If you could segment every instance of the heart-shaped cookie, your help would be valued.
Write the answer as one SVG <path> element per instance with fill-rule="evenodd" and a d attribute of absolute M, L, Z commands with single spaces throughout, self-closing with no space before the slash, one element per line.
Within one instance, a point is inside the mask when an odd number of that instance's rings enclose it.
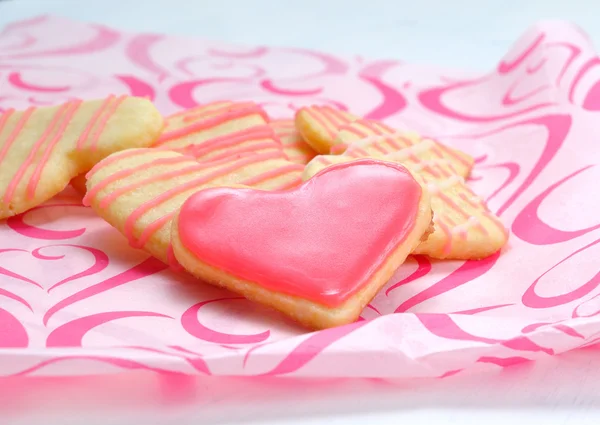
<path fill-rule="evenodd" d="M 99 161 L 110 154 L 128 148 L 149 146 L 158 138 L 163 126 L 163 118 L 151 102 L 145 99 L 126 96 L 110 96 L 106 99 L 89 101 L 73 100 L 60 106 L 40 108 L 32 107 L 24 111 L 8 110 L 0 116 L 0 219 L 21 213 L 44 202 L 63 190 L 72 178 L 88 170 Z"/>
<path fill-rule="evenodd" d="M 287 191 L 266 192 L 247 188 L 211 188 L 197 192 L 184 202 L 173 223 L 172 241 L 174 254 L 181 265 L 195 276 L 239 293 L 250 299 L 276 308 L 308 327 L 319 329 L 355 322 L 364 307 L 387 281 L 428 231 L 431 221 L 431 210 L 428 192 L 406 168 L 398 164 L 367 159 L 330 167 L 298 187 Z"/>

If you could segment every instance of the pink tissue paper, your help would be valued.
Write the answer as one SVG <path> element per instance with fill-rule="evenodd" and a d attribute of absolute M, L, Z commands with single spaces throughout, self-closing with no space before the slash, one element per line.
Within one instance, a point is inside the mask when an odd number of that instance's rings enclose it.
<path fill-rule="evenodd" d="M 216 100 L 252 100 L 261 104 L 273 118 L 292 117 L 298 107 L 313 104 L 330 104 L 402 129 L 413 129 L 472 154 L 477 160 L 469 183 L 511 231 L 509 242 L 501 253 L 480 261 L 434 261 L 422 256 L 411 256 L 353 325 L 309 333 L 275 312 L 171 270 L 157 260 L 126 245 L 125 238 L 81 204 L 81 198 L 70 189 L 45 204 L 0 223 L 0 376 L 40 375 L 55 376 L 109 373 L 138 369 L 169 373 L 253 376 L 336 377 L 443 377 L 462 372 L 501 368 L 595 344 L 600 339 L 600 198 L 597 194 L 600 167 L 600 61 L 584 32 L 567 22 L 544 22 L 531 27 L 489 73 L 479 76 L 392 61 L 340 56 L 297 48 L 243 46 L 157 34 L 129 34 L 102 26 L 45 16 L 11 24 L 0 33 L 0 109 L 50 105 L 76 98 L 95 98 L 117 93 L 150 97 L 164 114 Z"/>

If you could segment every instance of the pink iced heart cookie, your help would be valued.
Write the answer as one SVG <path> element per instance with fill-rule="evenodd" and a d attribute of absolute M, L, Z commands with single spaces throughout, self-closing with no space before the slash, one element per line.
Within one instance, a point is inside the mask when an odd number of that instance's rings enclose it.
<path fill-rule="evenodd" d="M 250 299 L 275 308 L 308 327 L 317 329 L 346 324 L 355 321 L 366 304 L 371 300 L 428 232 L 432 220 L 429 193 L 403 165 L 368 159 L 329 167 L 300 186 L 291 190 L 270 192 L 241 187 L 205 189 L 193 195 L 182 205 L 173 224 L 172 240 L 174 253 L 181 265 L 196 277 L 239 293 Z"/>

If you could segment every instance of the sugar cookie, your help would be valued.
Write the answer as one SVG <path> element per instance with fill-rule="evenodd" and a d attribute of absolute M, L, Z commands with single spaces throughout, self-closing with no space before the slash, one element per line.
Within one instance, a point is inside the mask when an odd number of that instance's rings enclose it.
<path fill-rule="evenodd" d="M 283 189 L 300 185 L 303 166 L 281 159 L 277 151 L 258 154 L 249 154 L 217 160 L 198 162 L 192 157 L 171 151 L 149 148 L 145 149 L 132 149 L 109 156 L 94 167 L 87 175 L 87 192 L 83 204 L 91 205 L 98 215 L 126 236 L 132 246 L 145 249 L 156 257 L 169 264 L 175 265 L 170 254 L 170 222 L 174 213 L 191 194 L 207 186 L 216 185 L 242 184 L 268 190 Z"/>
<path fill-rule="evenodd" d="M 165 130 L 155 145 L 157 148 L 176 151 L 194 156 L 198 160 L 214 160 L 247 153 L 265 153 L 271 151 L 279 152 L 282 159 L 286 159 L 286 155 L 274 131 L 267 123 L 268 117 L 261 107 L 252 102 L 236 102 L 223 101 L 180 112 L 167 117 Z"/>
<path fill-rule="evenodd" d="M 434 153 L 436 146 L 431 140 L 426 140 L 407 148 L 382 157 L 382 159 L 403 164 L 422 177 L 429 189 L 434 217 L 434 230 L 425 241 L 416 248 L 414 253 L 427 255 L 433 258 L 444 259 L 481 259 L 495 253 L 505 245 L 508 237 L 508 232 L 497 216 L 489 211 L 483 200 L 470 189 L 462 177 L 454 174 L 451 161 L 439 157 Z M 308 179 L 322 170 L 333 165 L 358 160 L 351 157 L 342 155 L 317 156 L 307 165 L 302 179 Z"/>
<path fill-rule="evenodd" d="M 205 281 L 239 293 L 249 299 L 275 308 L 309 328 L 322 329 L 354 322 L 365 307 L 427 233 L 431 223 L 431 210 L 428 192 L 406 168 L 398 164 L 367 159 L 329 167 L 295 190 L 273 192 L 259 191 L 246 188 L 212 188 L 196 192 L 184 202 L 173 223 L 172 241 L 174 256 L 186 270 Z"/>
<path fill-rule="evenodd" d="M 296 129 L 293 120 L 281 119 L 279 120 L 272 120 L 269 124 L 274 131 L 283 146 L 284 151 L 290 161 L 302 164 L 306 164 L 318 154 L 304 141 L 304 140 L 300 134 Z"/>
<path fill-rule="evenodd" d="M 300 108 L 296 113 L 295 118 L 295 125 L 305 141 L 317 152 L 323 154 L 329 154 L 332 147 L 336 144 L 335 140 L 340 128 L 346 124 L 360 118 L 359 117 L 344 111 L 328 106 L 314 106 Z"/>
<path fill-rule="evenodd" d="M 86 187 L 86 173 L 83 173 L 73 178 L 70 182 L 71 186 L 80 194 L 83 196 L 86 192 L 87 188 Z"/>
<path fill-rule="evenodd" d="M 450 148 L 438 142 L 428 138 L 424 138 L 414 132 L 398 131 L 382 123 L 364 119 L 360 119 L 341 127 L 332 150 L 333 154 L 342 154 L 354 157 L 375 156 L 380 157 L 420 143 L 424 140 L 430 140 L 435 145 L 430 147 L 430 153 L 441 159 L 446 158 L 449 162 L 449 166 L 457 174 L 466 178 L 470 173 L 474 163 L 474 159 L 470 155 L 455 149 Z"/>
<path fill-rule="evenodd" d="M 106 99 L 86 101 L 73 100 L 59 106 L 39 108 L 32 107 L 24 111 L 8 110 L 0 116 L 0 219 L 21 213 L 44 202 L 63 190 L 72 178 L 88 170 L 99 161 L 112 153 L 132 147 L 143 147 L 151 145 L 159 135 L 164 125 L 163 118 L 151 102 L 145 99 L 127 96 L 110 96 Z"/>

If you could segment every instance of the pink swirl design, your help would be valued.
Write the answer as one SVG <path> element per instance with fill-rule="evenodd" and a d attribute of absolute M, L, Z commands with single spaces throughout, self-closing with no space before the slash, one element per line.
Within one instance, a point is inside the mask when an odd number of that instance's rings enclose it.
<path fill-rule="evenodd" d="M 573 328 L 563 324 L 557 324 L 553 326 L 553 328 L 562 332 L 565 334 L 575 338 L 584 339 L 585 339 L 584 335 L 578 332 L 574 329 Z"/>
<path fill-rule="evenodd" d="M 587 295 L 597 288 L 600 283 L 600 272 L 586 282 L 582 284 L 577 288 L 564 294 L 546 297 L 538 295 L 535 290 L 538 283 L 544 276 L 557 267 L 579 253 L 584 251 L 599 243 L 599 239 L 577 250 L 566 257 L 540 275 L 528 288 L 522 296 L 522 301 L 525 306 L 536 309 L 540 309 L 553 307 L 570 303 Z"/>
<path fill-rule="evenodd" d="M 495 344 L 499 340 L 490 338 L 473 335 L 465 331 L 458 326 L 449 315 L 437 313 L 420 313 L 415 315 L 424 327 L 433 334 L 439 337 L 448 339 L 472 341 L 488 344 Z"/>
<path fill-rule="evenodd" d="M 500 344 L 506 347 L 519 351 L 543 352 L 549 355 L 553 355 L 554 351 L 552 349 L 538 345 L 525 336 L 520 335 L 507 340 L 502 340 L 494 338 L 482 337 L 471 334 L 459 327 L 449 315 L 436 313 L 421 313 L 416 315 L 425 328 L 435 335 L 442 338 L 466 341 L 471 341 L 488 344 Z"/>
<path fill-rule="evenodd" d="M 578 56 L 581 52 L 580 48 L 570 43 L 566 42 L 557 42 L 555 43 L 548 43 L 546 47 L 561 47 L 565 48 L 569 51 L 569 55 L 557 77 L 555 84 L 559 86 L 564 76 L 568 69 Z"/>
<path fill-rule="evenodd" d="M 154 88 L 151 85 L 144 81 L 134 76 L 130 75 L 115 75 L 115 79 L 116 78 L 125 84 L 128 87 L 130 95 L 140 97 L 144 97 L 154 102 L 156 95 Z"/>
<path fill-rule="evenodd" d="M 389 287 L 385 292 L 386 296 L 389 296 L 390 292 L 399 287 L 405 285 L 426 275 L 431 271 L 432 267 L 431 263 L 426 256 L 419 255 L 415 255 L 411 257 L 416 260 L 418 266 L 417 270 L 410 274 L 410 275 Z"/>
<path fill-rule="evenodd" d="M 441 295 L 467 283 L 487 273 L 496 263 L 499 257 L 499 252 L 481 260 L 469 260 L 447 276 L 402 303 L 395 309 L 394 313 L 406 312 L 418 305 L 437 296 Z"/>
<path fill-rule="evenodd" d="M 212 78 L 208 79 L 188 81 L 174 85 L 169 91 L 169 97 L 171 101 L 182 108 L 189 109 L 199 105 L 195 100 L 192 93 L 195 88 L 202 86 L 222 83 L 239 82 L 246 81 L 242 79 L 226 78 Z"/>
<path fill-rule="evenodd" d="M 515 356 L 504 358 L 493 356 L 481 356 L 476 362 L 481 363 L 493 364 L 504 368 L 531 361 L 532 360 L 524 357 Z"/>
<path fill-rule="evenodd" d="M 0 348 L 24 348 L 28 346 L 29 342 L 29 338 L 26 330 L 19 320 L 6 310 L 0 308 Z"/>
<path fill-rule="evenodd" d="M 501 61 L 498 66 L 497 70 L 499 74 L 507 74 L 515 69 L 525 62 L 526 59 L 530 57 L 533 52 L 541 45 L 546 36 L 546 34 L 542 32 L 534 39 L 530 45 L 525 48 L 521 54 L 511 61 Z"/>
<path fill-rule="evenodd" d="M 268 92 L 279 95 L 286 96 L 310 96 L 320 94 L 323 90 L 322 88 L 310 89 L 301 90 L 287 89 L 275 86 L 274 82 L 269 79 L 265 79 L 260 82 L 260 86 Z"/>
<path fill-rule="evenodd" d="M 591 69 L 599 65 L 600 65 L 600 58 L 594 57 L 586 62 L 580 69 L 574 79 L 569 90 L 568 98 L 571 103 L 574 103 L 574 97 L 575 91 L 580 81 L 586 74 Z M 593 90 L 596 87 L 594 86 Z"/>
<path fill-rule="evenodd" d="M 370 304 L 367 304 L 365 308 L 367 308 L 373 311 L 379 315 L 380 317 L 382 314 L 376 307 L 369 303 Z"/>
<path fill-rule="evenodd" d="M 445 136 L 449 138 L 453 137 L 466 138 L 476 140 L 488 136 L 500 133 L 506 130 L 527 125 L 538 125 L 544 127 L 548 134 L 545 146 L 541 154 L 530 173 L 529 173 L 521 184 L 497 211 L 497 215 L 500 215 L 510 207 L 528 187 L 532 184 L 547 165 L 555 156 L 567 138 L 572 125 L 572 116 L 564 114 L 549 114 L 505 125 L 499 128 L 489 131 L 483 133 L 459 136 Z"/>
<path fill-rule="evenodd" d="M 541 204 L 553 191 L 572 178 L 594 166 L 586 166 L 568 175 L 550 186 L 526 205 L 513 221 L 512 230 L 515 235 L 524 241 L 534 245 L 549 245 L 568 241 L 600 228 L 600 224 L 583 229 L 572 231 L 563 231 L 552 227 L 543 222 L 539 217 L 538 211 Z"/>
<path fill-rule="evenodd" d="M 485 162 L 488 158 L 488 155 L 486 154 L 484 154 L 480 156 L 474 158 L 474 163 L 477 164 L 481 164 Z"/>
<path fill-rule="evenodd" d="M 106 50 L 115 45 L 119 40 L 121 36 L 118 32 L 100 25 L 90 25 L 89 27 L 95 30 L 96 32 L 95 36 L 91 39 L 80 44 L 72 45 L 67 47 L 48 50 L 29 52 L 17 53 L 6 55 L 6 57 L 23 59 L 24 58 L 37 58 L 47 56 L 65 56 L 95 53 Z"/>
<path fill-rule="evenodd" d="M 582 104 L 583 108 L 589 111 L 596 111 L 600 110 L 600 80 L 598 80 L 592 87 L 588 92 Z"/>
<path fill-rule="evenodd" d="M 547 84 L 533 89 L 528 92 L 517 97 L 514 96 L 514 92 L 517 86 L 521 82 L 517 82 L 511 86 L 504 96 L 501 102 L 505 106 L 512 106 L 525 101 L 532 98 L 538 94 L 553 88 Z"/>
<path fill-rule="evenodd" d="M 572 337 L 582 339 L 586 338 L 574 329 L 568 326 L 561 323 L 554 324 L 546 322 L 541 323 L 535 323 L 525 326 L 522 330 L 523 333 L 529 333 L 534 331 L 542 327 L 550 325 L 553 328 L 567 335 Z"/>
<path fill-rule="evenodd" d="M 446 93 L 453 91 L 471 87 L 490 81 L 498 77 L 493 74 L 481 78 L 453 83 L 448 85 L 425 90 L 419 94 L 419 101 L 432 112 L 458 120 L 473 123 L 486 123 L 516 117 L 523 114 L 554 105 L 553 101 L 538 103 L 522 109 L 503 114 L 483 116 L 476 116 L 453 110 L 443 103 L 442 98 Z M 512 94 L 521 81 L 515 81 L 512 86 L 504 96 L 501 102 L 502 106 L 512 106 L 522 102 L 540 93 L 545 90 L 556 89 L 565 73 L 581 50 L 575 46 L 568 43 L 543 43 L 546 34 L 541 33 L 514 59 L 500 62 L 497 71 L 499 75 L 507 75 L 519 68 L 543 44 L 545 49 L 555 47 L 566 47 L 569 51 L 569 55 L 558 75 L 554 86 L 547 84 L 534 89 L 516 99 Z M 535 65 L 526 67 L 526 73 L 530 75 L 539 71 L 547 61 L 547 57 L 543 57 Z"/>
<path fill-rule="evenodd" d="M 130 348 L 143 351 L 157 353 L 174 356 L 183 359 L 194 368 L 194 369 L 207 375 L 211 375 L 212 374 L 207 364 L 202 357 L 198 354 L 179 346 L 169 346 L 168 348 L 181 352 L 179 353 L 175 353 L 168 351 L 151 347 L 139 346 L 125 346 L 124 348 Z"/>
<path fill-rule="evenodd" d="M 51 286 L 47 291 L 49 293 L 54 289 L 72 281 L 99 273 L 107 267 L 109 263 L 109 258 L 104 252 L 96 248 L 78 245 L 61 244 L 63 245 L 50 245 L 38 248 L 31 253 L 36 258 L 46 260 L 56 260 L 63 259 L 66 255 L 56 256 L 49 256 L 41 254 L 41 250 L 46 248 L 65 247 L 77 248 L 88 252 L 92 254 L 94 258 L 94 263 L 84 271 L 79 272 L 60 281 Z"/>
<path fill-rule="evenodd" d="M 442 379 L 450 377 L 455 375 L 463 371 L 465 369 L 454 369 L 456 370 L 451 370 L 447 372 L 445 372 L 441 375 L 437 378 L 439 379 Z"/>
<path fill-rule="evenodd" d="M 54 357 L 44 360 L 33 366 L 11 375 L 7 375 L 10 377 L 21 377 L 33 374 L 33 373 L 43 369 L 48 366 L 58 363 L 67 362 L 75 360 L 90 360 L 108 364 L 126 370 L 141 370 L 153 372 L 161 374 L 172 374 L 173 372 L 168 370 L 152 367 L 139 362 L 127 359 L 115 357 L 107 357 L 87 355 L 71 355 L 69 356 L 64 356 Z"/>
<path fill-rule="evenodd" d="M 503 304 L 487 306 L 479 307 L 471 309 L 463 310 L 451 313 L 451 314 L 455 314 L 472 315 L 480 313 L 498 309 L 514 305 L 513 303 L 509 303 L 507 304 Z"/>
<path fill-rule="evenodd" d="M 337 341 L 361 328 L 371 322 L 365 321 L 360 321 L 352 324 L 340 327 L 327 329 L 319 332 L 314 333 L 303 341 L 297 346 L 282 360 L 270 371 L 259 375 L 260 376 L 277 376 L 289 374 L 296 372 L 321 353 L 325 349 Z"/>
<path fill-rule="evenodd" d="M 520 170 L 520 166 L 517 163 L 511 162 L 497 164 L 480 167 L 482 169 L 486 169 L 503 168 L 508 170 L 509 174 L 506 179 L 499 188 L 495 190 L 485 201 L 487 203 L 496 196 L 500 193 L 509 185 L 513 182 L 518 175 Z"/>
<path fill-rule="evenodd" d="M 381 61 L 370 65 L 364 68 L 359 74 L 359 78 L 367 82 L 377 89 L 383 98 L 383 100 L 380 104 L 365 115 L 366 119 L 381 120 L 387 118 L 401 111 L 407 106 L 407 102 L 405 98 L 398 90 L 382 81 L 381 78 L 389 69 L 398 65 L 398 63 L 393 61 Z"/>
<path fill-rule="evenodd" d="M 33 285 L 41 289 L 44 289 L 40 284 L 24 276 L 20 275 L 0 266 L 0 275 L 2 275 L 16 279 Z M 7 252 L 29 252 L 22 249 L 0 249 L 0 254 Z"/>
<path fill-rule="evenodd" d="M 198 313 L 203 306 L 216 302 L 245 300 L 242 298 L 221 298 L 198 303 L 186 310 L 181 317 L 181 322 L 182 326 L 188 333 L 196 338 L 206 341 L 219 344 L 254 344 L 263 342 L 268 339 L 270 335 L 270 331 L 266 331 L 258 334 L 246 335 L 239 335 L 219 332 L 211 329 L 202 324 L 198 318 Z"/>
<path fill-rule="evenodd" d="M 580 313 L 580 309 L 588 303 L 592 302 L 597 299 L 600 295 L 599 293 L 591 298 L 579 304 L 573 311 L 572 316 L 573 318 L 588 317 L 592 317 L 596 316 L 600 314 L 600 308 L 599 310 L 589 314 L 582 314 Z"/>
<path fill-rule="evenodd" d="M 453 110 L 445 105 L 442 100 L 443 96 L 447 93 L 465 88 L 471 88 L 485 81 L 485 78 L 482 78 L 425 90 L 418 94 L 418 98 L 421 104 L 430 111 L 439 115 L 462 121 L 474 123 L 484 123 L 497 121 L 516 117 L 543 108 L 554 105 L 554 102 L 546 102 L 533 105 L 516 111 L 503 114 L 480 116 L 471 115 Z"/>
<path fill-rule="evenodd" d="M 23 305 L 33 312 L 33 310 L 31 306 L 26 300 L 19 296 L 9 291 L 2 288 L 0 288 L 0 296 L 2 296 L 13 300 Z"/>
<path fill-rule="evenodd" d="M 526 69 L 526 73 L 529 75 L 532 75 L 538 72 L 545 65 L 547 61 L 547 57 L 544 57 L 536 64 L 532 66 L 528 66 Z"/>
<path fill-rule="evenodd" d="M 184 356 L 184 358 L 194 369 L 207 375 L 212 375 L 207 363 L 204 360 L 199 354 L 179 346 L 169 346 L 169 348 L 182 352 Z"/>
<path fill-rule="evenodd" d="M 172 319 L 172 317 L 160 313 L 141 311 L 115 311 L 111 312 L 105 312 L 79 318 L 66 323 L 53 330 L 47 337 L 46 342 L 46 347 L 81 347 L 83 338 L 87 332 L 101 325 L 118 319 L 136 317 L 155 317 L 168 318 Z"/>
<path fill-rule="evenodd" d="M 164 35 L 150 34 L 141 34 L 132 38 L 127 45 L 125 50 L 125 54 L 130 61 L 135 65 L 157 76 L 159 81 L 161 81 L 169 75 L 168 71 L 153 60 L 150 50 L 156 44 L 160 42 L 164 39 Z"/>
<path fill-rule="evenodd" d="M 43 324 L 46 325 L 52 316 L 59 311 L 73 304 L 110 290 L 114 288 L 143 278 L 160 272 L 166 270 L 168 266 L 156 259 L 151 257 L 131 268 L 117 275 L 82 290 L 58 302 L 47 310 L 43 317 Z"/>
<path fill-rule="evenodd" d="M 22 78 L 20 72 L 13 72 L 8 75 L 8 81 L 14 86 L 20 89 L 25 90 L 39 92 L 53 93 L 54 92 L 61 92 L 69 90 L 71 88 L 68 86 L 50 87 L 46 87 L 25 82 Z"/>
<path fill-rule="evenodd" d="M 35 207 L 20 215 L 13 216 L 7 219 L 6 224 L 14 231 L 26 237 L 35 239 L 50 240 L 63 240 L 76 238 L 85 233 L 86 229 L 82 228 L 70 230 L 61 230 L 63 231 L 44 229 L 29 225 L 25 222 L 25 218 L 34 211 L 38 211 L 53 208 L 62 207 L 60 208 L 69 207 L 86 208 L 81 204 L 58 203 L 56 204 L 51 204 Z"/>
<path fill-rule="evenodd" d="M 546 326 L 550 324 L 549 322 L 542 322 L 540 323 L 533 323 L 523 327 L 522 332 L 525 333 L 529 333 L 534 331 L 544 326 Z"/>

